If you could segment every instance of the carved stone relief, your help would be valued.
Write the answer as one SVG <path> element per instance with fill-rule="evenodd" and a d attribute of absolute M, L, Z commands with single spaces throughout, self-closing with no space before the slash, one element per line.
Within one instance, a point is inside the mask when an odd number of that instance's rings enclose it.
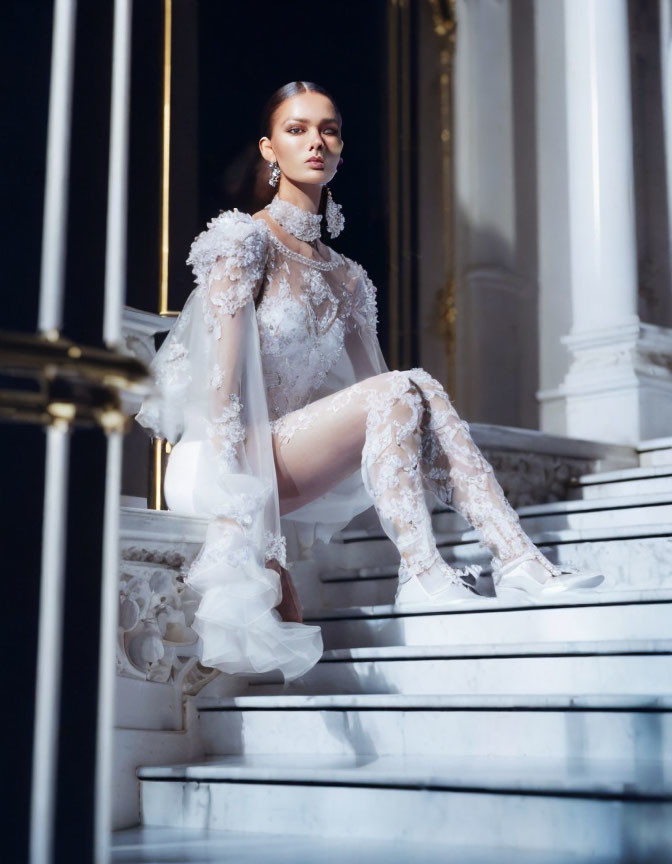
<path fill-rule="evenodd" d="M 194 546 L 192 555 L 188 556 L 166 544 L 155 546 L 130 545 L 122 547 L 121 560 L 117 657 L 117 673 L 124 676 L 161 683 L 172 683 L 185 693 L 195 693 L 218 673 L 199 663 L 199 636 L 191 627 L 200 598 L 184 581 L 184 575 L 199 546 Z"/>
<path fill-rule="evenodd" d="M 565 500 L 569 495 L 574 479 L 591 471 L 591 464 L 589 460 L 534 453 L 527 453 L 515 451 L 490 450 L 484 449 L 483 454 L 492 465 L 506 496 L 514 508 L 535 504 Z"/>

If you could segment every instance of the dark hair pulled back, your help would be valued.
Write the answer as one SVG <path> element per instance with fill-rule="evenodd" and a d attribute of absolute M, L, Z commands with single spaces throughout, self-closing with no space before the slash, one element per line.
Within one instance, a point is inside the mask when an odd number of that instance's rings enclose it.
<path fill-rule="evenodd" d="M 283 102 L 292 97 L 307 92 L 315 92 L 326 96 L 333 104 L 338 120 L 342 124 L 342 115 L 332 95 L 323 87 L 317 83 L 306 81 L 293 81 L 284 85 L 274 92 L 264 105 L 261 114 L 259 133 L 261 137 L 266 137 L 270 139 L 273 127 L 274 116 L 277 110 Z M 323 186 L 318 212 L 325 216 L 327 197 L 326 186 Z M 322 237 L 326 229 L 326 218 L 322 219 Z"/>
<path fill-rule="evenodd" d="M 238 208 L 244 212 L 253 213 L 261 209 L 271 201 L 277 190 L 268 183 L 270 171 L 265 160 L 261 157 L 257 141 L 250 141 L 238 155 L 230 161 L 222 175 L 218 199 L 220 207 L 224 209 Z M 306 92 L 317 92 L 329 98 L 334 106 L 337 117 L 342 122 L 341 113 L 332 96 L 320 84 L 304 81 L 295 81 L 284 85 L 274 92 L 264 105 L 261 113 L 259 128 L 260 137 L 271 137 L 276 111 L 284 101 L 296 95 Z M 322 190 L 318 212 L 325 216 L 327 196 L 325 185 Z M 326 237 L 326 217 L 322 222 L 322 238 Z"/>

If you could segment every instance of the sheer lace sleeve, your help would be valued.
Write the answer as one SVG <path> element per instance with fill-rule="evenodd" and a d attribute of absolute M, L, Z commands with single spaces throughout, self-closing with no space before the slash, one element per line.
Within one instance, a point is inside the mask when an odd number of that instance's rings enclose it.
<path fill-rule="evenodd" d="M 263 278 L 268 248 L 268 236 L 265 224 L 235 210 L 222 213 L 193 242 L 187 262 L 192 267 L 202 299 L 202 312 L 209 345 L 204 411 L 205 434 L 212 449 L 219 494 L 205 503 L 224 525 L 224 520 L 243 528 L 249 528 L 257 511 L 266 509 L 263 537 L 259 539 L 264 551 L 264 560 L 276 559 L 284 565 L 284 546 L 277 514 L 277 496 L 270 430 L 259 347 L 259 339 L 254 303 Z"/>
<path fill-rule="evenodd" d="M 348 321 L 348 329 L 365 329 L 377 334 L 378 312 L 376 296 L 376 289 L 366 270 L 359 264 L 350 259 L 346 259 L 350 265 L 350 271 L 351 277 L 354 281 L 352 304 L 350 315 Z"/>
<path fill-rule="evenodd" d="M 264 273 L 268 243 L 265 225 L 234 209 L 223 212 L 208 223 L 207 229 L 200 233 L 193 242 L 186 263 L 192 267 L 197 287 L 190 294 L 182 310 L 149 366 L 154 380 L 154 390 L 143 402 L 135 420 L 153 435 L 175 444 L 184 433 L 187 407 L 208 402 L 212 423 L 225 414 L 225 407 L 237 415 L 236 402 L 228 398 L 234 390 L 234 381 L 242 376 L 244 365 L 240 350 L 252 327 L 249 312 L 244 312 L 234 321 L 236 311 L 252 304 Z M 235 427 L 235 415 L 230 426 Z"/>
<path fill-rule="evenodd" d="M 255 375 L 258 365 L 258 338 L 255 318 L 254 301 L 263 277 L 267 248 L 264 227 L 250 219 L 234 219 L 232 212 L 218 217 L 193 243 L 187 263 L 191 264 L 198 284 L 203 293 L 203 308 L 204 322 L 212 341 L 212 350 L 208 370 L 207 389 L 208 395 L 206 433 L 215 450 L 218 476 L 224 482 L 230 473 L 249 473 L 250 467 L 246 459 L 246 430 L 245 415 L 250 413 L 242 398 L 243 387 L 247 386 L 250 400 L 261 402 L 262 392 L 255 392 L 255 383 L 261 384 L 261 378 Z M 264 407 L 260 404 L 256 408 L 257 422 L 263 422 Z"/>
<path fill-rule="evenodd" d="M 352 259 L 346 258 L 349 268 L 349 277 L 352 302 L 346 324 L 345 348 L 357 381 L 388 371 L 380 346 L 377 333 L 378 321 L 378 312 L 376 296 L 376 288 L 365 269 Z"/>
<path fill-rule="evenodd" d="M 262 672 L 280 668 L 287 680 L 299 676 L 318 660 L 322 650 L 320 628 L 282 622 L 275 608 L 281 598 L 279 575 L 264 565 L 272 559 L 285 564 L 285 540 L 281 530 L 277 484 L 254 301 L 263 280 L 268 250 L 268 228 L 264 222 L 236 210 L 220 213 L 193 242 L 187 262 L 193 269 L 197 285 L 153 363 L 158 386 L 158 412 L 146 410 L 135 419 L 160 418 L 151 426 L 179 438 L 170 456 L 166 477 L 166 496 L 169 506 L 169 476 L 172 461 L 182 445 L 198 445 L 192 506 L 196 512 L 210 517 L 205 542 L 184 580 L 202 597 L 192 626 L 203 640 L 202 663 L 233 673 Z M 171 429 L 166 428 L 161 418 L 171 417 Z M 173 484 L 181 482 L 179 472 L 171 475 Z M 174 374 L 175 358 L 179 357 L 180 371 Z"/>
<path fill-rule="evenodd" d="M 209 290 L 211 281 L 216 283 L 210 291 L 212 303 L 216 310 L 225 311 L 232 315 L 256 295 L 264 272 L 268 248 L 268 235 L 265 223 L 237 210 L 223 212 L 208 223 L 208 227 L 194 239 L 186 263 L 192 267 L 196 282 L 200 289 Z M 217 322 L 214 314 L 208 313 L 209 324 L 216 328 Z"/>

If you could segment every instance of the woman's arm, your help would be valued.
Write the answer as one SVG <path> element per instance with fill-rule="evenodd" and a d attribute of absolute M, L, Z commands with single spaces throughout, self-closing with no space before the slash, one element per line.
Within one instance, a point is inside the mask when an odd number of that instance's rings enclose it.
<path fill-rule="evenodd" d="M 303 616 L 302 607 L 297 593 L 289 572 L 276 559 L 272 559 L 266 562 L 266 567 L 275 571 L 280 577 L 280 583 L 282 594 L 282 600 L 275 608 L 280 615 L 283 621 L 288 622 L 303 623 Z"/>
<path fill-rule="evenodd" d="M 352 303 L 346 329 L 345 346 L 357 381 L 388 371 L 380 346 L 377 334 L 378 314 L 375 286 L 363 267 L 350 259 L 346 259 L 350 263 Z"/>
<path fill-rule="evenodd" d="M 242 389 L 242 378 L 245 367 L 245 354 L 249 347 L 246 343 L 251 330 L 250 316 L 254 314 L 253 295 L 241 293 L 239 285 L 232 283 L 230 268 L 225 259 L 219 258 L 212 269 L 206 300 L 207 306 L 206 316 L 211 323 L 214 337 L 214 348 L 209 371 L 208 390 L 209 395 L 207 433 L 217 453 L 218 476 L 246 472 L 245 447 L 246 433 L 243 414 Z"/>

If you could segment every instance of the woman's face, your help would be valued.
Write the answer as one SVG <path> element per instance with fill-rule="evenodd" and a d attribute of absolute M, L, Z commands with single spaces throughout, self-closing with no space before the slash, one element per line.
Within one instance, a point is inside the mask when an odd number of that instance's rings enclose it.
<path fill-rule="evenodd" d="M 295 183 L 326 185 L 336 172 L 344 142 L 341 137 L 341 126 L 334 106 L 329 98 L 320 93 L 308 92 L 291 97 L 283 102 L 275 111 L 271 139 L 265 137 L 260 140 L 260 148 L 263 158 L 270 162 L 277 161 L 282 174 Z"/>

